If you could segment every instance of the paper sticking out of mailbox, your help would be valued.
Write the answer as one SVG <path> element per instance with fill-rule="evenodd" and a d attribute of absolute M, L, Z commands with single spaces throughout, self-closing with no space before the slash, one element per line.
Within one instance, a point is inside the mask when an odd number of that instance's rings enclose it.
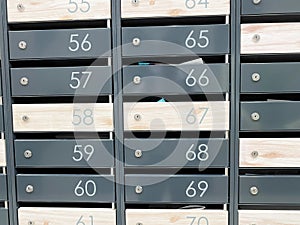
<path fill-rule="evenodd" d="M 198 59 L 187 61 L 180 64 L 170 64 L 173 66 L 184 65 L 199 64 L 204 64 L 204 62 L 202 58 L 198 58 Z"/>

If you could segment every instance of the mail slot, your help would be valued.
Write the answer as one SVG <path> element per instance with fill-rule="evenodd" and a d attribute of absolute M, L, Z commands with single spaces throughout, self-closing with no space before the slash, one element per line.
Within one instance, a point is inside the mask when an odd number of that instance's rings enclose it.
<path fill-rule="evenodd" d="M 229 102 L 224 101 L 216 102 L 148 102 L 128 103 L 124 103 L 124 121 L 125 131 L 135 130 L 139 131 L 140 130 L 193 130 L 229 130 Z"/>
<path fill-rule="evenodd" d="M 215 138 L 209 139 L 183 139 L 124 139 L 125 151 L 125 162 L 126 166 L 131 167 L 176 167 L 181 168 L 185 167 L 204 168 L 210 167 L 213 168 L 223 168 L 229 166 L 229 146 L 228 139 Z"/>
<path fill-rule="evenodd" d="M 37 30 L 15 31 L 9 31 L 9 37 L 10 59 L 37 59 L 60 58 L 92 58 L 109 57 L 111 54 L 110 50 L 111 48 L 111 37 L 109 28 L 97 28 L 93 29 L 71 29 L 49 30 Z"/>
<path fill-rule="evenodd" d="M 203 210 L 195 208 L 197 209 L 126 209 L 126 225 L 135 225 L 141 223 L 144 225 L 155 225 L 160 224 L 171 225 L 171 224 L 175 225 L 190 224 L 195 221 L 195 223 L 203 224 L 218 225 L 228 225 L 228 212 L 223 210 Z"/>
<path fill-rule="evenodd" d="M 80 104 L 74 103 L 76 104 L 13 104 L 13 126 L 15 132 L 43 132 L 62 131 L 66 132 L 87 131 L 95 131 L 93 132 L 102 131 L 113 131 L 113 103 L 90 103 Z"/>
<path fill-rule="evenodd" d="M 5 167 L 6 165 L 6 153 L 5 140 L 1 139 L 0 142 L 0 167 Z"/>
<path fill-rule="evenodd" d="M 8 210 L 3 208 L 0 208 L 0 212 L 1 224 L 5 225 L 9 225 L 8 218 Z"/>
<path fill-rule="evenodd" d="M 300 45 L 299 47 L 300 38 L 299 34 L 300 30 L 300 23 L 259 23 L 255 24 L 241 24 L 241 54 L 271 54 L 294 53 L 300 53 Z M 274 7 L 278 7 L 276 4 Z M 286 37 L 288 33 L 288 38 Z M 282 3 L 286 4 L 285 2 Z"/>
<path fill-rule="evenodd" d="M 255 224 L 259 225 L 268 224 L 275 224 L 286 225 L 295 224 L 299 223 L 300 219 L 300 211 L 294 210 L 239 210 L 238 215 L 239 213 L 239 225 L 244 225 Z"/>
<path fill-rule="evenodd" d="M 0 201 L 6 201 L 7 199 L 7 183 L 6 179 L 7 179 L 5 175 L 1 174 L 0 175 Z"/>
<path fill-rule="evenodd" d="M 299 153 L 300 145 L 300 138 L 240 138 L 240 167 L 253 167 L 251 168 L 260 167 L 270 167 L 293 168 L 298 168 L 300 160 L 300 151 Z"/>
<path fill-rule="evenodd" d="M 16 167 L 21 168 L 71 168 L 110 168 L 114 166 L 114 149 L 112 140 L 79 139 L 75 140 L 60 139 L 50 140 L 23 140 L 17 139 L 15 142 L 15 151 Z"/>
<path fill-rule="evenodd" d="M 131 174 L 129 175 L 125 175 L 125 194 L 126 202 L 131 203 L 191 203 L 224 204 L 228 202 L 228 177 L 223 175 L 161 175 L 153 174 L 154 175 L 143 174 L 139 175 Z"/>
<path fill-rule="evenodd" d="M 126 94 L 179 94 L 214 93 L 224 93 L 229 91 L 229 64 L 196 64 L 192 65 L 161 65 L 139 66 L 127 66 L 123 67 L 123 93 Z"/>
<path fill-rule="evenodd" d="M 300 102 L 294 101 L 271 101 L 267 102 L 241 102 L 241 130 L 258 131 L 276 131 L 299 130 L 300 128 L 300 117 L 299 113 L 300 106 Z"/>
<path fill-rule="evenodd" d="M 240 176 L 240 194 L 239 198 L 241 204 L 298 204 L 300 200 L 300 194 L 299 196 L 300 186 L 300 176 L 294 175 L 260 175 L 252 176 Z"/>
<path fill-rule="evenodd" d="M 299 1 L 297 0 L 284 0 L 286 1 L 278 0 L 269 0 L 257 1 L 257 4 L 255 1 L 251 0 L 241 0 L 242 6 L 242 14 L 246 15 L 267 14 L 289 14 L 287 13 L 293 14 L 298 13 L 300 12 Z"/>
<path fill-rule="evenodd" d="M 92 224 L 97 224 L 116 225 L 116 210 L 112 209 L 100 208 L 53 208 L 41 207 L 37 208 L 33 207 L 22 207 L 18 209 L 18 217 L 19 225 L 28 225 L 30 221 L 37 225 L 54 224 L 56 225 L 75 224 L 79 221 L 93 221 Z"/>
<path fill-rule="evenodd" d="M 115 190 L 114 183 L 114 176 L 108 175 L 43 175 L 19 174 L 17 177 L 17 186 L 18 192 L 17 194 L 18 202 L 92 202 L 96 203 L 108 202 L 106 203 L 114 202 L 115 198 L 114 191 Z"/>
<path fill-rule="evenodd" d="M 230 13 L 230 0 L 222 0 L 209 2 L 201 1 L 197 3 L 196 1 L 185 1 L 163 0 L 158 0 L 150 2 L 148 0 L 134 1 L 126 0 L 122 0 L 121 3 L 122 18 L 140 18 L 163 17 L 173 17 L 192 16 L 229 15 Z"/>
<path fill-rule="evenodd" d="M 300 69 L 300 63 L 262 63 L 258 64 L 242 64 L 241 69 L 241 92 L 246 93 L 293 93 L 300 92 L 299 85 L 296 85 L 300 82 L 300 78 L 298 74 Z"/>
<path fill-rule="evenodd" d="M 41 1 L 29 0 L 7 0 L 8 16 L 8 23 L 32 22 L 43 21 L 47 22 L 52 21 L 62 21 L 85 20 L 90 20 L 107 19 L 112 17 L 110 13 L 111 9 L 110 0 L 103 0 L 75 1 L 71 1 L 63 2 L 59 0 L 45 0 Z"/>
<path fill-rule="evenodd" d="M 145 27 L 128 27 L 122 28 L 122 41 L 123 45 L 122 48 L 124 56 L 132 56 L 175 55 L 215 54 L 227 54 L 230 52 L 229 47 L 229 25 L 221 24 L 219 25 L 203 25 L 183 26 Z"/>
<path fill-rule="evenodd" d="M 11 73 L 12 95 L 15 96 L 89 96 L 95 96 L 107 94 L 112 94 L 112 78 L 111 80 L 112 72 L 110 66 L 92 66 L 88 67 L 57 67 L 35 68 L 15 68 L 11 69 Z"/>

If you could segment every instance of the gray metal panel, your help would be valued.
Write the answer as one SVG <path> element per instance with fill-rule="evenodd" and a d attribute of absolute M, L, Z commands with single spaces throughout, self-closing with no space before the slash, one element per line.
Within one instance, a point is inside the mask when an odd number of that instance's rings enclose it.
<path fill-rule="evenodd" d="M 2 76 L 2 72 L 0 67 L 0 96 L 2 96 L 2 77 L 1 79 Z M 1 60 L 1 56 L 0 58 Z M 1 54 L 0 53 L 0 55 L 1 55 Z"/>
<path fill-rule="evenodd" d="M 4 201 L 7 200 L 7 183 L 6 179 L 7 179 L 5 175 L 1 174 L 0 177 L 0 201 Z"/>
<path fill-rule="evenodd" d="M 204 54 L 202 55 L 211 54 L 225 54 L 230 52 L 229 47 L 229 25 L 192 25 L 190 26 L 184 26 L 142 27 L 128 27 L 122 28 L 122 48 L 124 56 L 141 56 L 164 55 L 185 55 Z M 206 48 L 201 48 L 196 43 L 196 47 L 190 49 L 186 47 L 185 42 L 193 30 L 192 36 L 196 39 L 199 38 L 200 31 L 205 31 L 209 31 L 201 34 L 209 39 L 209 44 Z M 142 41 L 139 46 L 134 46 L 132 42 L 134 38 L 138 38 Z M 206 42 L 203 37 L 200 41 L 200 45 L 205 45 Z M 191 46 L 193 43 L 189 43 Z"/>
<path fill-rule="evenodd" d="M 29 175 L 22 174 L 17 176 L 17 194 L 18 202 L 109 202 L 114 202 L 115 198 L 115 192 L 114 177 L 110 175 Z M 96 194 L 92 196 L 89 196 L 86 194 L 80 197 L 75 195 L 75 189 L 81 180 L 83 182 L 79 185 L 85 189 L 86 182 L 92 181 L 96 184 Z M 90 195 L 94 193 L 93 184 L 90 182 L 87 186 Z M 25 190 L 28 185 L 32 185 L 35 190 L 31 193 L 27 193 Z"/>
<path fill-rule="evenodd" d="M 112 79 L 111 81 L 112 74 L 111 67 L 107 66 L 99 67 L 90 66 L 92 67 L 58 67 L 36 68 L 15 68 L 11 69 L 11 74 L 12 96 L 66 96 L 70 95 L 72 96 L 85 95 L 96 96 L 100 94 L 112 94 Z M 28 85 L 21 85 L 20 80 L 24 77 L 28 78 Z M 73 79 L 71 81 L 72 72 L 76 72 Z M 77 89 L 78 83 L 76 79 L 80 79 L 80 84 Z M 90 77 L 87 72 L 91 73 Z"/>
<path fill-rule="evenodd" d="M 219 167 L 223 168 L 229 166 L 229 147 L 228 140 L 224 139 L 124 139 L 125 151 L 125 163 L 127 167 L 175 167 L 180 168 L 184 167 L 205 168 L 210 167 L 215 168 Z M 200 156 L 203 161 L 201 161 L 196 157 L 193 161 L 193 153 L 187 153 L 189 150 L 195 154 L 199 154 L 198 149 L 200 145 L 202 150 L 206 150 L 205 144 L 208 148 L 207 155 L 202 153 Z M 142 150 L 142 155 L 139 159 L 135 155 L 136 150 Z M 188 155 L 190 162 L 185 156 Z"/>
<path fill-rule="evenodd" d="M 149 175 L 135 175 L 131 174 L 129 175 L 125 175 L 125 185 L 126 183 L 125 192 L 125 198 L 126 202 L 135 203 L 209 203 L 215 203 L 222 204 L 228 202 L 228 177 L 220 175 Z M 195 197 L 188 197 L 186 194 L 186 190 L 194 180 L 194 187 L 197 187 L 197 184 L 201 181 L 206 181 L 208 184 L 208 189 L 202 197 L 200 197 L 201 193 L 199 190 Z M 138 194 L 135 192 L 136 186 L 142 186 L 143 190 L 142 193 Z"/>
<path fill-rule="evenodd" d="M 240 203 L 245 204 L 300 204 L 300 176 L 278 175 L 273 176 L 240 176 Z M 258 194 L 254 196 L 250 194 L 250 187 L 258 187 Z"/>
<path fill-rule="evenodd" d="M 242 4 L 242 14 L 246 15 L 265 14 L 271 14 L 292 13 L 300 13 L 300 5 L 299 0 L 262 0 L 259 4 L 255 4 L 254 5 L 253 0 L 241 0 Z"/>
<path fill-rule="evenodd" d="M 87 139 L 69 140 L 54 140 L 15 140 L 15 154 L 16 166 L 19 168 L 67 168 L 110 168 L 114 166 L 114 149 L 112 140 L 99 140 Z M 25 158 L 24 153 L 27 149 L 32 152 L 32 158 Z M 94 152 L 90 158 L 84 151 L 85 147 L 87 152 L 91 152 L 93 147 Z"/>
<path fill-rule="evenodd" d="M 146 94 L 183 94 L 190 93 L 188 94 L 201 93 L 223 93 L 229 91 L 229 64 L 196 64 L 194 65 L 180 65 L 176 66 L 162 65 L 138 66 L 127 66 L 123 67 L 123 94 L 139 94 L 141 93 Z M 190 73 L 197 80 L 195 85 L 189 87 L 186 83 L 187 78 Z M 133 80 L 135 76 L 140 76 L 142 81 L 138 84 L 134 84 Z M 188 84 L 192 85 L 194 81 L 192 78 L 188 80 Z M 206 78 L 200 79 L 202 73 Z M 199 85 L 198 81 L 199 79 L 203 86 Z"/>
<path fill-rule="evenodd" d="M 71 29 L 49 30 L 37 30 L 15 31 L 9 31 L 9 36 L 10 58 L 13 59 L 34 59 L 57 58 L 77 58 L 92 57 L 90 58 L 106 57 L 111 55 L 110 48 L 111 50 L 111 40 L 110 29 L 106 28 L 96 28 L 94 29 Z M 78 51 L 70 51 L 69 47 L 73 49 L 77 47 L 75 43 L 70 43 L 72 33 L 79 36 L 72 38 L 80 43 L 79 47 L 83 42 L 88 33 L 87 41 L 91 42 L 92 48 L 88 51 L 83 51 L 80 46 Z M 19 42 L 24 41 L 27 43 L 27 48 L 23 50 L 19 48 Z M 87 43 L 84 48 L 88 48 Z"/>
<path fill-rule="evenodd" d="M 1 225 L 9 225 L 8 218 L 8 210 L 3 208 L 0 208 L 0 219 Z"/>
<path fill-rule="evenodd" d="M 4 131 L 3 116 L 4 116 L 3 113 L 3 107 L 4 106 L 0 105 L 0 130 L 1 132 Z"/>
<path fill-rule="evenodd" d="M 241 105 L 241 123 L 240 121 L 241 130 L 260 131 L 273 131 L 296 130 L 300 130 L 300 113 L 299 115 L 300 107 L 300 102 L 286 102 L 282 101 L 282 102 L 275 101 L 273 102 L 242 102 Z M 260 119 L 256 121 L 252 120 L 251 115 L 255 112 L 259 113 Z"/>
<path fill-rule="evenodd" d="M 265 63 L 261 64 L 241 64 L 241 92 L 246 93 L 256 93 L 254 92 L 263 93 L 281 93 L 290 92 L 288 93 L 296 92 L 300 92 L 300 85 L 299 87 L 300 79 L 299 73 L 300 69 L 300 63 Z M 259 81 L 253 81 L 251 75 L 255 73 L 259 73 L 260 77 Z"/>

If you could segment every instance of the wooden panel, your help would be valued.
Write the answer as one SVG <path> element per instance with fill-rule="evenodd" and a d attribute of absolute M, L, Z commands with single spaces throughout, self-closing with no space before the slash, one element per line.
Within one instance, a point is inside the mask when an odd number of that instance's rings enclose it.
<path fill-rule="evenodd" d="M 188 2 L 184 0 L 180 1 L 176 0 L 140 0 L 138 4 L 133 4 L 131 0 L 122 0 L 122 16 L 123 18 L 162 17 L 176 17 L 185 16 L 220 15 L 230 15 L 230 0 L 222 0 L 206 1 L 208 2 L 207 6 L 203 0 L 201 5 L 200 2 L 202 1 L 188 1 Z M 195 2 L 199 2 L 199 4 L 195 4 Z"/>
<path fill-rule="evenodd" d="M 241 25 L 241 54 L 250 54 L 273 53 L 300 53 L 300 23 L 262 23 L 260 24 L 245 24 Z M 255 34 L 260 36 L 257 38 L 255 38 Z"/>
<path fill-rule="evenodd" d="M 82 20 L 91 20 L 111 18 L 110 11 L 111 11 L 110 0 L 89 0 L 83 1 L 75 0 L 70 3 L 68 3 L 72 1 L 50 0 L 7 0 L 8 14 L 8 22 L 23 22 L 46 21 L 59 21 Z M 80 3 L 85 2 L 87 3 Z"/>
<path fill-rule="evenodd" d="M 15 132 L 26 132 L 35 131 L 39 132 L 46 131 L 67 131 L 71 132 L 78 131 L 113 131 L 113 103 L 100 103 L 98 104 L 13 104 L 13 126 Z M 26 117 L 24 121 L 24 115 Z"/>
<path fill-rule="evenodd" d="M 109 225 L 116 225 L 116 215 L 115 210 L 110 209 L 84 208 L 27 208 L 23 207 L 18 210 L 19 219 L 18 217 L 19 225 L 28 225 L 31 220 L 34 225 L 57 225 L 86 224 Z"/>
<path fill-rule="evenodd" d="M 279 210 L 241 210 L 237 213 L 239 213 L 239 225 L 248 225 L 252 224 L 259 225 L 294 225 L 299 224 L 300 218 L 300 211 L 295 211 L 287 210 L 283 211 Z"/>
<path fill-rule="evenodd" d="M 140 102 L 138 103 L 124 103 L 124 120 L 125 130 L 229 130 L 229 102 Z"/>
<path fill-rule="evenodd" d="M 163 225 L 172 224 L 177 225 L 198 224 L 221 225 L 228 225 L 228 212 L 220 210 L 211 210 L 191 209 L 187 210 L 183 209 L 140 209 L 131 209 L 126 211 L 126 224 L 129 225 L 143 224 L 144 225 L 158 225 L 165 224 Z M 196 222 L 192 223 L 194 219 Z"/>
<path fill-rule="evenodd" d="M 240 166 L 243 167 L 300 167 L 300 138 L 241 138 L 240 141 Z"/>
<path fill-rule="evenodd" d="M 6 166 L 6 153 L 5 144 L 5 140 L 1 139 L 0 142 L 0 167 L 2 167 Z"/>

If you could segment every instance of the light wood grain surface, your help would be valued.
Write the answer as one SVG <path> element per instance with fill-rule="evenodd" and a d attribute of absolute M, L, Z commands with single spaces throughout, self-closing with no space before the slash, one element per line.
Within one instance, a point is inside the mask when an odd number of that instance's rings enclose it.
<path fill-rule="evenodd" d="M 79 104 L 13 104 L 13 127 L 15 132 L 25 132 L 62 131 L 74 132 L 79 131 L 113 131 L 113 103 L 85 104 Z M 24 116 L 28 116 L 28 120 L 23 120 Z M 92 112 L 92 118 L 88 117 Z M 84 116 L 85 112 L 88 116 Z M 73 123 L 78 124 L 80 125 L 74 125 Z M 85 119 L 86 124 L 83 123 Z"/>
<path fill-rule="evenodd" d="M 69 4 L 70 0 L 7 0 L 8 14 L 8 22 L 23 22 L 46 21 L 58 21 L 81 20 L 87 20 L 106 19 L 111 18 L 111 11 L 110 0 L 87 0 L 83 1 L 79 0 L 72 0 L 75 3 Z M 18 4 L 22 4 L 23 7 L 20 11 L 18 8 Z M 77 11 L 73 13 L 70 13 L 75 10 L 77 6 Z M 86 2 L 88 3 L 81 3 Z"/>
<path fill-rule="evenodd" d="M 5 144 L 5 140 L 1 139 L 0 139 L 0 167 L 5 167 L 6 165 L 6 151 Z"/>
<path fill-rule="evenodd" d="M 283 211 L 277 210 L 241 210 L 237 213 L 239 213 L 239 225 L 253 225 L 251 224 L 260 225 L 299 225 L 300 223 L 300 211 L 295 211 L 287 210 Z"/>
<path fill-rule="evenodd" d="M 125 130 L 197 130 L 229 130 L 229 102 L 140 102 L 138 103 L 124 103 L 124 122 Z M 138 115 L 140 116 L 140 120 L 134 119 Z"/>
<path fill-rule="evenodd" d="M 300 167 L 300 138 L 241 138 L 240 141 L 240 167 Z M 252 153 L 256 151 L 259 154 L 255 157 L 253 157 Z"/>
<path fill-rule="evenodd" d="M 28 208 L 23 207 L 18 209 L 18 217 L 19 225 L 28 225 L 30 221 L 35 223 L 33 225 L 69 225 L 84 224 L 107 225 L 116 225 L 116 214 L 115 210 L 111 209 L 83 208 Z M 83 223 L 78 223 L 79 220 Z"/>
<path fill-rule="evenodd" d="M 200 2 L 204 3 L 206 0 L 191 0 L 187 2 L 187 7 L 185 0 L 177 1 L 179 0 L 139 0 L 139 4 L 133 4 L 131 0 L 122 0 L 121 2 L 122 18 L 138 18 L 161 17 L 170 17 L 191 16 L 214 15 L 230 15 L 230 0 L 219 0 L 207 1 L 208 3 L 207 5 L 203 4 L 200 4 Z"/>
<path fill-rule="evenodd" d="M 277 53 L 300 53 L 300 23 L 262 23 L 258 24 L 241 24 L 241 54 L 248 54 Z M 254 35 L 259 35 L 259 40 L 255 41 L 255 39 L 253 39 Z"/>
<path fill-rule="evenodd" d="M 126 225 L 135 225 L 139 223 L 146 225 L 166 225 L 170 224 L 179 225 L 184 225 L 197 224 L 201 225 L 203 224 L 207 224 L 205 218 L 208 220 L 209 225 L 228 225 L 228 212 L 220 210 L 209 210 L 193 209 L 189 210 L 175 209 L 131 209 L 126 211 Z M 194 223 L 193 223 L 193 217 L 196 217 Z M 202 218 L 199 223 L 197 221 Z"/>

